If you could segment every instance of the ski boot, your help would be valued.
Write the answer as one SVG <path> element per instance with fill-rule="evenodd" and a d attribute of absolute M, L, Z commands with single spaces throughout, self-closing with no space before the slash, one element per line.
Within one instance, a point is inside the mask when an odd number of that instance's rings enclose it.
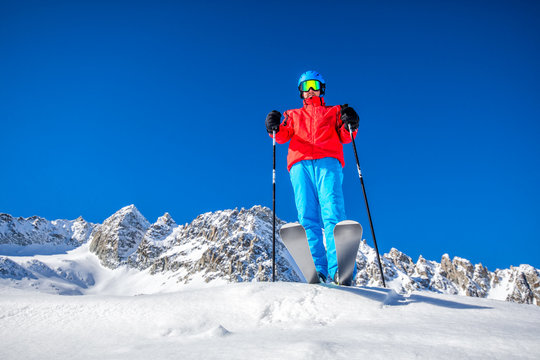
<path fill-rule="evenodd" d="M 339 276 L 339 272 L 336 272 L 336 274 L 334 276 L 333 282 L 338 285 L 348 286 L 352 286 L 352 280 L 351 280 L 344 282 L 340 282 Z"/>
<path fill-rule="evenodd" d="M 325 275 L 321 272 L 317 272 L 318 278 L 320 283 L 326 283 L 327 279 Z"/>

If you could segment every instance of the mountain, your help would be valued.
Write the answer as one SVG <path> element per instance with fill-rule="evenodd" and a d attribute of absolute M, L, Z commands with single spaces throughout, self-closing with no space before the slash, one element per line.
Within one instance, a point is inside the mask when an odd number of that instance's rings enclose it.
<path fill-rule="evenodd" d="M 0 254 L 5 253 L 10 253 L 16 255 L 22 255 L 42 253 L 55 253 L 59 251 L 73 249 L 88 241 L 95 225 L 87 222 L 81 217 L 73 221 L 63 220 L 47 221 L 47 220 L 37 216 L 26 218 L 19 217 L 15 218 L 8 214 L 4 214 L 0 213 Z"/>
<path fill-rule="evenodd" d="M 80 218 L 72 221 L 62 220 L 49 221 L 36 216 L 24 219 L 0 213 L 0 285 L 8 287 L 31 288 L 37 291 L 67 294 L 84 294 L 115 286 L 116 271 L 130 272 L 140 292 L 168 292 L 184 284 L 259 281 L 270 281 L 272 265 L 272 214 L 270 209 L 258 205 L 248 209 L 225 210 L 201 214 L 189 224 L 178 225 L 167 212 L 152 225 L 132 204 L 119 210 L 101 224 L 91 224 Z M 426 260 L 421 255 L 415 264 L 410 257 L 393 247 L 390 252 L 382 257 L 385 278 L 388 286 L 400 293 L 411 293 L 417 290 L 502 300 L 520 303 L 540 305 L 540 271 L 526 264 L 501 270 L 490 271 L 480 264 L 473 265 L 467 259 L 443 255 L 440 262 Z M 363 240 L 357 258 L 358 272 L 356 286 L 382 286 L 375 251 Z M 302 281 L 302 276 L 278 236 L 276 250 L 277 280 L 295 282 Z M 285 223 L 277 219 L 278 229 Z"/>
<path fill-rule="evenodd" d="M 131 205 L 120 210 L 107 219 L 103 224 L 95 229 L 92 234 L 90 244 L 90 250 L 100 258 L 104 266 L 114 268 L 126 263 L 126 261 L 138 248 L 150 225 L 150 224 L 135 207 Z"/>

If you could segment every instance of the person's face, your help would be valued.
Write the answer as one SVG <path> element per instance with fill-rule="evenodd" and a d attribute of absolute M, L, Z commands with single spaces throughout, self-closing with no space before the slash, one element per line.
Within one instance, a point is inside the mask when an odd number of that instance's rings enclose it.
<path fill-rule="evenodd" d="M 321 95 L 321 91 L 320 90 L 316 91 L 311 88 L 306 92 L 302 92 L 304 100 L 305 99 L 310 98 L 314 96 L 319 96 Z"/>

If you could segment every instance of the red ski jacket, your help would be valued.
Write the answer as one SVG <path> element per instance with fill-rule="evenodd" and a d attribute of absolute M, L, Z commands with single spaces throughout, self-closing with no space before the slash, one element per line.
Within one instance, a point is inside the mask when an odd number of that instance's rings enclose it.
<path fill-rule="evenodd" d="M 293 164 L 303 160 L 312 160 L 327 157 L 332 157 L 338 159 L 344 167 L 344 163 L 343 145 L 352 141 L 348 130 L 343 125 L 341 118 L 341 106 L 326 106 L 322 97 L 313 97 L 304 100 L 304 104 L 303 108 L 284 111 L 284 118 L 276 135 L 276 142 L 282 144 L 290 140 L 289 149 L 287 159 L 289 172 Z M 352 134 L 355 136 L 357 131 Z"/>

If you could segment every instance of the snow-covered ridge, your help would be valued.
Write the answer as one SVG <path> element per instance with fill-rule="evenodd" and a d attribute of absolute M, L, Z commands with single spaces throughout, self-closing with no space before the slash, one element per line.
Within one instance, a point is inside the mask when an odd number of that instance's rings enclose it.
<path fill-rule="evenodd" d="M 91 224 L 80 218 L 72 221 L 62 220 L 48 221 L 40 217 L 15 218 L 7 214 L 0 214 L 0 287 L 30 288 L 38 291 L 66 294 L 96 293 L 103 289 L 116 289 L 115 293 L 160 292 L 173 291 L 183 284 L 222 283 L 253 281 L 269 281 L 271 277 L 272 221 L 270 209 L 258 205 L 248 209 L 225 210 L 201 214 L 189 224 L 178 225 L 167 212 L 152 225 L 132 204 L 119 210 L 101 224 Z M 417 289 L 449 294 L 455 294 L 540 305 L 540 271 L 527 265 L 492 272 L 480 264 L 474 265 L 462 258 L 443 255 L 440 262 L 426 260 L 421 255 L 416 263 L 409 257 L 395 248 L 382 256 L 385 278 L 390 287 L 401 293 L 410 293 Z M 382 286 L 374 250 L 364 241 L 357 256 L 358 274 L 355 285 L 368 286 Z M 301 281 L 301 275 L 278 236 L 277 257 L 277 278 L 281 281 Z M 121 278 L 122 282 L 132 284 L 132 288 L 114 285 Z M 120 271 L 130 275 L 131 282 L 119 276 Z M 285 223 L 278 219 L 278 228 Z"/>
<path fill-rule="evenodd" d="M 70 221 L 66 220 L 59 220 L 49 221 L 43 218 L 36 216 L 25 218 L 20 217 L 15 218 L 8 214 L 4 214 L 0 213 L 0 254 L 21 255 L 52 254 L 73 249 L 87 242 L 96 225 L 85 221 L 82 217 Z"/>

